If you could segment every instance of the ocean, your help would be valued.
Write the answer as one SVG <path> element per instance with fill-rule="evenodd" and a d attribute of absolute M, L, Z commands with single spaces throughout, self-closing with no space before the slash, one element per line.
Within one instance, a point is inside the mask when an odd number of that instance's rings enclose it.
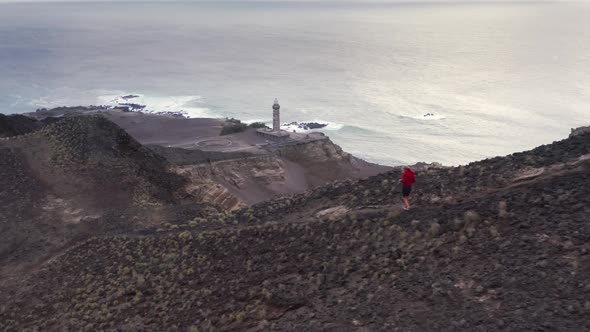
<path fill-rule="evenodd" d="M 239 2 L 97 3 L 0 3 L 0 113 L 26 113 L 42 107 L 113 104 L 117 97 L 132 94 L 151 111 L 182 111 L 191 117 L 233 117 L 248 121 L 272 121 L 272 101 L 277 97 L 281 105 L 282 122 L 300 121 L 329 123 L 323 131 L 348 152 L 372 162 L 389 165 L 409 164 L 421 161 L 455 165 L 528 149 L 567 137 L 571 128 L 590 123 L 590 3 L 510 2 L 483 3 L 253 2 Z"/>

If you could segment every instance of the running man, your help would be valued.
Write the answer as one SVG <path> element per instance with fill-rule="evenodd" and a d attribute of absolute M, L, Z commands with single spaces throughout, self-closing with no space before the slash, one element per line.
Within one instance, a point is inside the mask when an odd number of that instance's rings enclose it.
<path fill-rule="evenodd" d="M 404 206 L 404 210 L 410 210 L 409 197 L 412 189 L 412 185 L 416 182 L 416 178 L 414 172 L 410 169 L 409 165 L 404 167 L 404 172 L 401 180 L 400 181 L 402 184 L 402 194 Z"/>

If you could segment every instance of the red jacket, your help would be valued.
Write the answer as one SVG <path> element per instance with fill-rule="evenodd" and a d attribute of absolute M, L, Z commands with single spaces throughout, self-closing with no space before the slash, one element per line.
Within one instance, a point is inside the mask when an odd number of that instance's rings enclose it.
<path fill-rule="evenodd" d="M 416 181 L 415 174 L 411 170 L 407 169 L 403 174 L 401 181 L 404 186 L 411 187 Z"/>

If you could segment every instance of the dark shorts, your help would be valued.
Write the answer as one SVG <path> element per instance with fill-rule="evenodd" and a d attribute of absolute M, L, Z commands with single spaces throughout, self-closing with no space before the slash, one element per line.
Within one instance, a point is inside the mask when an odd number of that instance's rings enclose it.
<path fill-rule="evenodd" d="M 403 185 L 402 188 L 402 195 L 405 197 L 409 196 L 411 192 L 412 188 L 411 186 L 407 186 Z"/>

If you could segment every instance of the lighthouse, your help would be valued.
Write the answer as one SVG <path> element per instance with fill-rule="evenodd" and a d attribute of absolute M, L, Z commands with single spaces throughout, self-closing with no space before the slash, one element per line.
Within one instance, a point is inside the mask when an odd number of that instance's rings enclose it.
<path fill-rule="evenodd" d="M 276 132 L 279 132 L 280 130 L 280 106 L 278 102 L 278 99 L 275 98 L 273 106 L 272 105 L 273 111 L 273 125 L 272 130 Z"/>
<path fill-rule="evenodd" d="M 281 130 L 280 115 L 280 106 L 278 101 L 276 97 L 272 106 L 273 112 L 273 122 L 272 129 L 265 126 L 264 128 L 257 129 L 256 132 L 258 135 L 264 137 L 265 140 L 269 141 L 273 141 L 273 143 L 277 143 L 289 141 L 290 135 L 287 131 Z"/>

